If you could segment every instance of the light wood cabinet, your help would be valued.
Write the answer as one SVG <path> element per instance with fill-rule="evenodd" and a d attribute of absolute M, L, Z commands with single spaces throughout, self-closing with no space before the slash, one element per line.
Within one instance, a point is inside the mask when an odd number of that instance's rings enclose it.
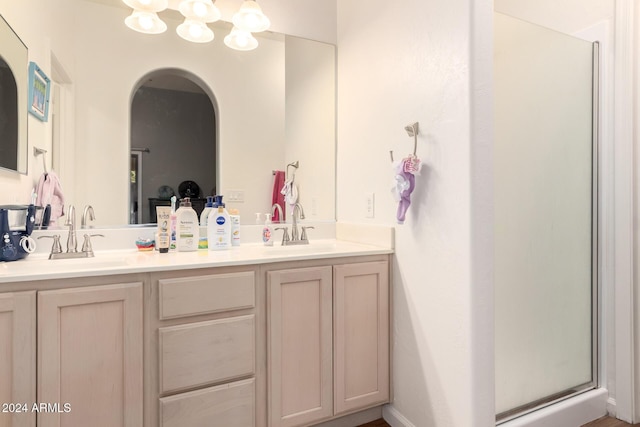
<path fill-rule="evenodd" d="M 359 408 L 363 408 L 388 401 L 389 397 L 389 305 L 388 264 L 383 262 L 338 265 L 334 267 L 334 358 L 335 380 L 335 414 L 347 413 Z"/>
<path fill-rule="evenodd" d="M 267 272 L 268 392 L 269 427 L 292 427 L 309 425 L 388 402 L 390 397 L 389 364 L 389 269 L 387 260 L 378 262 L 368 262 L 271 271 Z"/>
<path fill-rule="evenodd" d="M 160 399 L 161 417 L 161 427 L 208 427 L 212 426 L 235 427 L 245 427 L 255 425 L 255 379 L 249 379 L 191 392 L 163 398 Z"/>
<path fill-rule="evenodd" d="M 128 283 L 122 284 L 53 290 L 38 292 L 38 397 L 41 402 L 59 404 L 59 412 L 38 412 L 38 427 L 76 427 L 81 426 L 104 427 L 138 427 L 142 425 L 142 362 L 143 354 L 142 339 L 142 283 Z M 70 405 L 68 413 L 64 407 L 65 403 Z"/>
<path fill-rule="evenodd" d="M 266 398 L 263 403 L 258 401 L 257 388 L 262 386 L 264 378 L 257 375 L 257 360 L 259 351 L 263 359 L 264 350 L 257 343 L 264 343 L 264 323 L 258 315 L 257 305 L 264 305 L 264 299 L 257 304 L 256 299 L 264 293 L 257 292 L 255 268 L 233 267 L 183 272 L 160 273 L 152 276 L 149 299 L 145 310 L 147 350 L 145 388 L 146 392 L 145 425 L 149 427 L 206 427 L 213 426 L 236 427 L 264 427 Z"/>
<path fill-rule="evenodd" d="M 0 294 L 0 404 L 4 405 L 0 414 L 0 427 L 34 427 L 36 423 L 35 412 L 32 412 L 32 406 L 36 399 L 36 292 L 32 291 Z"/>
<path fill-rule="evenodd" d="M 289 427 L 308 424 L 331 417 L 333 413 L 332 390 L 332 315 L 331 266 L 269 272 L 267 277 L 268 295 L 268 396 L 270 412 L 270 426 Z"/>

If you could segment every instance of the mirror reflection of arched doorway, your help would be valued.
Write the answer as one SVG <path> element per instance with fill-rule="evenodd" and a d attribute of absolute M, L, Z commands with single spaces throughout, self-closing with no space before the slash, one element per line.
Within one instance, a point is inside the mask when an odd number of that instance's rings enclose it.
<path fill-rule="evenodd" d="M 140 80 L 139 86 L 132 96 L 131 107 L 130 145 L 131 151 L 129 221 L 132 225 L 156 222 L 155 207 L 159 205 L 170 205 L 170 196 L 174 195 L 179 199 L 184 196 L 191 196 L 194 210 L 199 213 L 204 207 L 206 196 L 215 194 L 216 184 L 216 131 L 217 121 L 213 101 L 196 79 L 186 73 L 173 70 L 160 70 L 149 74 Z"/>

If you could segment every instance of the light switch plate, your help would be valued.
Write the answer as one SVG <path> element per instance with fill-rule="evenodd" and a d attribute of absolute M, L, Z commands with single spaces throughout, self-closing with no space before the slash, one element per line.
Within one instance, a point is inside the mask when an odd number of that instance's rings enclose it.
<path fill-rule="evenodd" d="M 365 198 L 365 217 L 368 218 L 374 218 L 375 216 L 375 194 L 373 193 L 366 193 Z"/>

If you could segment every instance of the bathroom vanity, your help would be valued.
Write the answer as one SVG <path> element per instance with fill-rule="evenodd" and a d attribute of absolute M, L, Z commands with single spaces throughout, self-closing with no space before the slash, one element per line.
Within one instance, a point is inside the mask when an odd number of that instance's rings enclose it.
<path fill-rule="evenodd" d="M 288 427 L 312 425 L 381 405 L 390 400 L 389 358 L 389 249 L 337 241 L 298 250 L 282 247 L 243 246 L 220 254 L 204 252 L 167 254 L 124 252 L 97 254 L 96 259 L 51 261 L 36 258 L 0 265 L 0 361 L 0 377 L 13 380 L 0 382 L 0 401 L 15 404 L 0 414 L 0 426 L 161 426 Z M 44 405 L 40 411 L 33 410 L 33 404 Z"/>

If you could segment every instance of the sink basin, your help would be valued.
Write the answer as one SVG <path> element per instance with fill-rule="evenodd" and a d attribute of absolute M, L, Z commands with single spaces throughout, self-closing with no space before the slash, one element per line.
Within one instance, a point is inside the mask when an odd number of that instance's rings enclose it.
<path fill-rule="evenodd" d="M 273 247 L 263 246 L 262 253 L 267 256 L 280 256 L 284 254 L 302 254 L 321 253 L 334 250 L 336 247 L 335 241 L 319 241 L 311 242 L 308 244 L 283 246 L 276 242 Z"/>

